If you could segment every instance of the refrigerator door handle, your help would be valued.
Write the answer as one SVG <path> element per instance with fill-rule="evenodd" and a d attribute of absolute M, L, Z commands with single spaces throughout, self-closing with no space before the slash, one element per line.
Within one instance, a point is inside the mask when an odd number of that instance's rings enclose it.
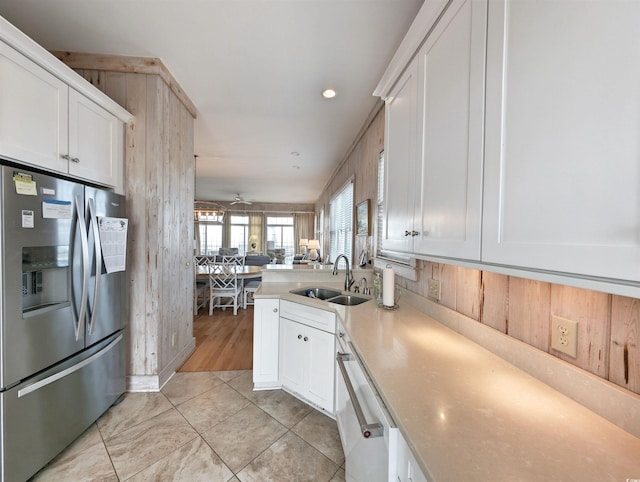
<path fill-rule="evenodd" d="M 95 285 L 93 305 L 93 309 L 91 313 L 88 331 L 89 334 L 93 334 L 95 330 L 95 322 L 97 314 L 97 309 L 99 302 L 100 291 L 99 289 L 101 276 L 102 256 L 99 228 L 97 217 L 95 213 L 95 204 L 94 199 L 90 198 L 88 202 L 89 212 L 89 223 L 93 232 L 95 259 Z"/>
<path fill-rule="evenodd" d="M 77 222 L 79 229 L 82 252 L 82 291 L 80 307 L 78 318 L 74 319 L 75 329 L 75 336 L 77 341 L 84 337 L 84 331 L 86 314 L 88 297 L 89 275 L 89 267 L 88 240 L 86 224 L 83 213 L 84 209 L 83 202 L 83 196 L 76 196 L 76 206 Z M 75 318 L 75 310 L 72 310 L 74 316 Z"/>

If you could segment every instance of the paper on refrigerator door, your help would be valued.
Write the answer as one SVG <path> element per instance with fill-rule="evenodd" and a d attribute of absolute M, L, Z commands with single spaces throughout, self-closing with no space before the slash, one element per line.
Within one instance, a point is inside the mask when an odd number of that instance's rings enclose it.
<path fill-rule="evenodd" d="M 100 240 L 103 258 L 107 273 L 122 271 L 126 270 L 126 244 L 128 224 L 128 219 L 124 218 L 102 217 L 98 217 L 98 223 L 100 235 Z"/>
<path fill-rule="evenodd" d="M 45 199 L 42 203 L 42 217 L 46 219 L 72 219 L 73 212 L 72 201 L 66 201 L 50 199 Z"/>

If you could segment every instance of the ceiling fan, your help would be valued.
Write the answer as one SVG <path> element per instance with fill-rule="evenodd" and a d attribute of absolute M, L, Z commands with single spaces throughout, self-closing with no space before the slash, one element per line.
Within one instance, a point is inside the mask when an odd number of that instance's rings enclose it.
<path fill-rule="evenodd" d="M 240 196 L 238 192 L 230 204 L 231 205 L 240 204 L 251 205 L 252 203 L 253 202 L 243 200 Z"/>

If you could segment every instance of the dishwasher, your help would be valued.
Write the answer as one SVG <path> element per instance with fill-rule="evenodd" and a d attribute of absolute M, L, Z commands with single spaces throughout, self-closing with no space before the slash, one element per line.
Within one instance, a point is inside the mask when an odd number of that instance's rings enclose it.
<path fill-rule="evenodd" d="M 345 455 L 345 473 L 347 482 L 384 482 L 397 480 L 396 467 L 398 448 L 398 430 L 383 402 L 372 383 L 350 339 L 343 326 L 339 324 L 336 337 L 336 360 L 338 368 L 336 379 L 336 418 Z"/>

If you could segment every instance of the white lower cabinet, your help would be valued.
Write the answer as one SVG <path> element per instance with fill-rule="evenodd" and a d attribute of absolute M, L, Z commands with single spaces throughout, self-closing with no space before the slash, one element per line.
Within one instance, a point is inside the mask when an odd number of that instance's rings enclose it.
<path fill-rule="evenodd" d="M 282 307 L 280 318 L 279 353 L 279 378 L 282 386 L 307 401 L 331 414 L 334 414 L 335 354 L 335 333 L 312 327 L 319 321 L 315 318 L 320 317 L 322 325 L 329 317 L 335 320 L 335 315 L 329 312 L 285 301 L 281 301 Z M 286 308 L 294 308 L 295 316 L 291 311 Z"/>
<path fill-rule="evenodd" d="M 426 482 L 429 480 L 422 471 L 415 458 L 412 452 L 401 433 L 398 436 L 397 465 L 397 482 Z"/>
<path fill-rule="evenodd" d="M 254 329 L 253 352 L 253 376 L 254 388 L 259 389 L 279 388 L 280 384 L 279 380 L 278 365 L 279 339 L 279 299 L 270 299 L 256 298 L 254 306 Z"/>
<path fill-rule="evenodd" d="M 305 326 L 299 323 L 284 318 L 280 320 L 280 347 L 279 360 L 280 366 L 279 371 L 281 384 L 291 390 L 301 394 L 304 392 L 305 366 L 309 345 L 305 345 L 308 341 L 308 337 Z"/>

